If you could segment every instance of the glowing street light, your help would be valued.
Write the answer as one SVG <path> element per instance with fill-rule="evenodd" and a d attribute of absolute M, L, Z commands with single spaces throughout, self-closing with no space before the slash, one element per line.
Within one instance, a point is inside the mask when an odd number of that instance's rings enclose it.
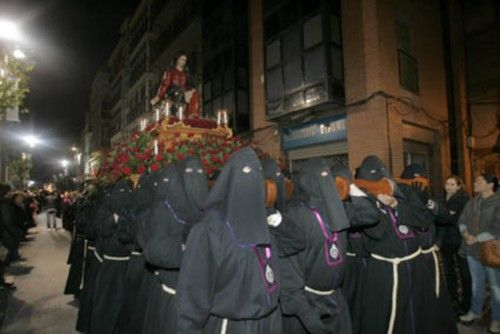
<path fill-rule="evenodd" d="M 0 39 L 2 39 L 14 41 L 18 41 L 22 39 L 21 33 L 17 25 L 14 23 L 10 21 L 4 20 L 0 20 Z"/>
<path fill-rule="evenodd" d="M 26 142 L 29 146 L 31 148 L 35 147 L 36 145 L 40 143 L 40 139 L 33 135 L 27 135 L 22 138 L 24 142 Z"/>
<path fill-rule="evenodd" d="M 64 159 L 60 161 L 61 165 L 63 168 L 67 168 L 69 164 L 69 161 L 65 159 Z"/>
<path fill-rule="evenodd" d="M 72 149 L 70 150 L 76 153 L 78 150 L 79 149 L 75 146 L 73 146 L 69 149 Z"/>

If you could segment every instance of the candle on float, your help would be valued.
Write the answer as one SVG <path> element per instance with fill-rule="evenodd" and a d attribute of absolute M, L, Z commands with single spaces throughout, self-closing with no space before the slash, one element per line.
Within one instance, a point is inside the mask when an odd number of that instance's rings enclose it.
<path fill-rule="evenodd" d="M 155 139 L 154 142 L 154 154 L 155 156 L 158 155 L 158 140 Z"/>
<path fill-rule="evenodd" d="M 147 120 L 145 119 L 141 119 L 140 122 L 140 130 L 143 131 L 146 129 L 147 124 Z"/>
<path fill-rule="evenodd" d="M 160 110 L 161 109 L 157 108 L 155 110 L 155 120 L 157 123 L 160 119 Z"/>
<path fill-rule="evenodd" d="M 228 114 L 225 108 L 224 110 L 223 108 L 222 113 L 222 122 L 224 126 L 227 126 L 229 122 Z"/>
<path fill-rule="evenodd" d="M 185 117 L 184 110 L 185 112 L 185 105 L 183 104 L 179 104 L 177 108 L 177 116 L 179 120 L 179 121 L 183 121 Z"/>
<path fill-rule="evenodd" d="M 163 110 L 164 108 L 164 113 L 165 117 L 169 118 L 171 115 L 171 103 L 168 101 L 167 100 L 164 104 Z"/>
<path fill-rule="evenodd" d="M 221 126 L 222 122 L 222 111 L 220 110 L 218 110 L 216 115 L 217 117 L 217 126 Z"/>

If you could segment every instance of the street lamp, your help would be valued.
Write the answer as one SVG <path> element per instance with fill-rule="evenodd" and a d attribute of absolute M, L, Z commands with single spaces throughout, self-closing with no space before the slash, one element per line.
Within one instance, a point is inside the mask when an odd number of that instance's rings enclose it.
<path fill-rule="evenodd" d="M 40 139 L 33 135 L 27 135 L 22 138 L 29 146 L 31 148 L 35 147 L 36 145 L 40 143 Z"/>
<path fill-rule="evenodd" d="M 64 159 L 60 161 L 61 165 L 63 168 L 67 168 L 69 164 L 69 161 L 65 159 Z"/>
<path fill-rule="evenodd" d="M 18 41 L 22 39 L 21 33 L 17 25 L 14 23 L 10 21 L 4 20 L 0 20 L 0 38 L 2 39 L 14 41 Z"/>

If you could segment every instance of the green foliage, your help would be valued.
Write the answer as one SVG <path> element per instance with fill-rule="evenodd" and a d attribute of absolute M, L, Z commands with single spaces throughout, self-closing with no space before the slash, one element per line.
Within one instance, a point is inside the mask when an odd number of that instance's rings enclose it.
<path fill-rule="evenodd" d="M 11 177 L 11 181 L 15 188 L 19 188 L 23 187 L 26 183 L 30 176 L 31 168 L 32 170 L 32 165 L 31 160 L 20 157 L 16 159 L 9 162 L 8 167 L 9 173 Z"/>
<path fill-rule="evenodd" d="M 4 118 L 7 109 L 22 108 L 24 100 L 29 90 L 28 81 L 29 77 L 29 73 L 33 70 L 34 66 L 28 59 L 17 59 L 0 51 L 0 120 Z"/>

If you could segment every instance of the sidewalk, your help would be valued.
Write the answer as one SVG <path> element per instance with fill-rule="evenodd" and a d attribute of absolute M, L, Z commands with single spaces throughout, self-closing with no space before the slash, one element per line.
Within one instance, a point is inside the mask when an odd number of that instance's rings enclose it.
<path fill-rule="evenodd" d="M 27 263 L 14 265 L 8 272 L 13 275 L 17 289 L 8 296 L 4 322 L 0 332 L 7 334 L 53 334 L 63 334 L 79 333 L 74 330 L 77 312 L 77 308 L 72 296 L 64 296 L 63 292 L 68 270 L 66 262 L 70 244 L 70 235 L 62 229 L 51 231 L 46 231 L 45 214 L 36 217 L 38 234 L 34 235 L 35 240 L 24 244 L 21 249 L 21 253 L 28 258 Z M 60 219 L 57 226 L 61 226 Z M 32 266 L 32 270 L 28 269 Z"/>

